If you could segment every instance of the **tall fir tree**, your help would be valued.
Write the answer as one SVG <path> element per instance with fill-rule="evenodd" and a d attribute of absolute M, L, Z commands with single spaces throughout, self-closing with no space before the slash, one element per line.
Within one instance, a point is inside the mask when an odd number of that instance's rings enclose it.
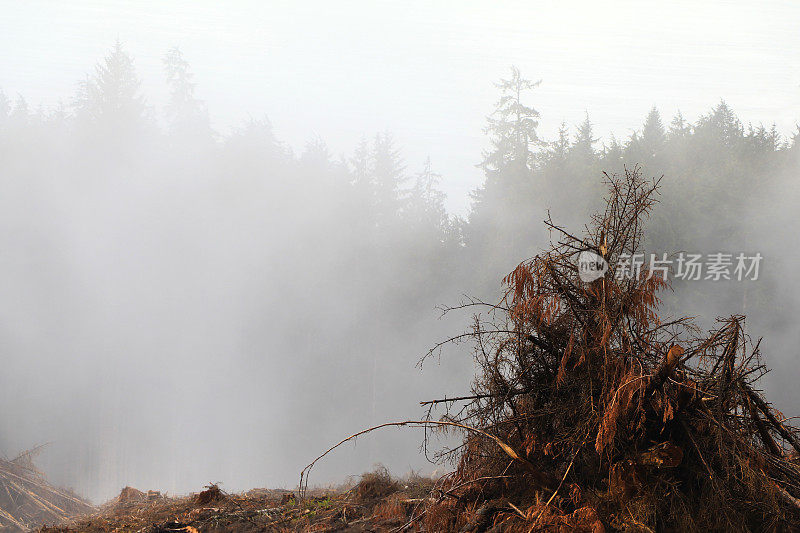
<path fill-rule="evenodd" d="M 593 125 L 587 112 L 584 120 L 577 128 L 575 139 L 570 150 L 570 155 L 580 161 L 585 163 L 590 162 L 596 155 L 594 145 L 599 139 L 594 137 Z"/>
<path fill-rule="evenodd" d="M 118 135 L 128 131 L 138 130 L 142 128 L 147 110 L 144 98 L 140 93 L 140 81 L 135 71 L 133 59 L 125 51 L 121 43 L 117 41 L 109 54 L 95 68 L 95 72 L 81 83 L 76 101 L 76 110 L 78 117 L 96 127 L 101 135 L 107 134 L 113 131 Z"/>
<path fill-rule="evenodd" d="M 500 89 L 501 95 L 495 106 L 494 112 L 488 117 L 485 131 L 490 137 L 492 149 L 484 154 L 484 159 L 480 166 L 489 171 L 499 172 L 509 165 L 526 166 L 530 164 L 531 147 L 541 144 L 536 131 L 540 114 L 536 109 L 523 103 L 523 95 L 541 84 L 541 80 L 534 82 L 522 77 L 517 67 L 511 67 L 511 78 L 502 80 L 494 85 Z"/>
<path fill-rule="evenodd" d="M 569 132 L 566 122 L 562 121 L 559 128 L 557 140 L 550 143 L 549 158 L 558 162 L 564 162 L 568 157 L 570 145 Z"/>
<path fill-rule="evenodd" d="M 427 157 L 421 171 L 415 175 L 415 180 L 410 196 L 407 209 L 407 218 L 409 223 L 421 226 L 433 233 L 441 233 L 440 238 L 443 238 L 448 229 L 449 218 L 444 205 L 446 195 L 438 187 L 442 175 L 433 171 L 430 157 Z"/>
<path fill-rule="evenodd" d="M 499 275 L 512 263 L 516 262 L 534 249 L 537 241 L 533 234 L 538 232 L 537 220 L 541 220 L 542 214 L 530 206 L 538 201 L 534 170 L 538 155 L 534 150 L 544 146 L 537 133 L 539 113 L 534 107 L 526 102 L 529 92 L 539 86 L 541 81 L 534 82 L 523 77 L 517 68 L 512 67 L 511 77 L 496 84 L 501 94 L 493 113 L 488 117 L 485 132 L 489 135 L 491 149 L 483 154 L 483 160 L 478 166 L 484 170 L 484 184 L 472 193 L 472 204 L 464 237 L 472 252 L 487 259 L 485 268 L 494 275 Z"/>
<path fill-rule="evenodd" d="M 678 111 L 670 123 L 669 129 L 667 135 L 670 140 L 686 138 L 691 132 L 691 126 L 684 118 L 680 110 Z"/>
<path fill-rule="evenodd" d="M 654 105 L 648 114 L 643 126 L 641 138 L 643 153 L 642 155 L 646 157 L 654 157 L 662 152 L 666 139 L 666 134 L 660 114 Z"/>
<path fill-rule="evenodd" d="M 388 132 L 376 134 L 373 143 L 371 177 L 372 192 L 377 224 L 381 226 L 389 226 L 395 224 L 403 206 L 405 192 L 402 188 L 407 180 L 405 173 L 405 166 L 395 143 L 393 136 Z"/>
<path fill-rule="evenodd" d="M 206 136 L 210 138 L 211 134 L 208 113 L 204 103 L 197 99 L 195 95 L 195 84 L 193 80 L 194 76 L 187 61 L 178 47 L 169 50 L 162 60 L 170 93 L 169 100 L 165 110 L 171 133 L 183 136 Z"/>

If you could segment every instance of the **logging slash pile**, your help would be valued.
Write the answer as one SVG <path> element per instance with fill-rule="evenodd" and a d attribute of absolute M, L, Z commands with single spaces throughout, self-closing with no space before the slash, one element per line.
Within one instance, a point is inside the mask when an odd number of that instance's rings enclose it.
<path fill-rule="evenodd" d="M 476 319 L 470 337 L 478 370 L 471 395 L 422 403 L 431 407 L 428 420 L 408 423 L 464 431 L 463 444 L 445 453 L 458 467 L 438 482 L 429 504 L 411 522 L 425 531 L 786 531 L 800 531 L 800 441 L 797 430 L 763 398 L 755 383 L 764 373 L 758 345 L 745 334 L 743 316 L 721 319 L 715 329 L 703 335 L 689 318 L 661 320 L 657 313 L 659 291 L 669 287 L 663 274 L 644 271 L 637 277 L 616 277 L 614 266 L 621 255 L 641 252 L 643 225 L 656 202 L 658 181 L 643 180 L 636 168 L 622 176 L 607 176 L 609 191 L 605 212 L 596 216 L 581 238 L 546 221 L 556 236 L 549 251 L 523 263 L 505 278 L 505 298 Z M 576 256 L 586 249 L 604 258 L 611 268 L 590 284 L 580 280 Z"/>
<path fill-rule="evenodd" d="M 0 459 L 0 531 L 27 531 L 32 528 L 46 523 L 51 524 L 58 523 L 72 516 L 93 511 L 93 507 L 70 492 L 51 486 L 33 464 L 32 457 L 37 450 L 32 450 L 23 453 L 11 461 Z"/>

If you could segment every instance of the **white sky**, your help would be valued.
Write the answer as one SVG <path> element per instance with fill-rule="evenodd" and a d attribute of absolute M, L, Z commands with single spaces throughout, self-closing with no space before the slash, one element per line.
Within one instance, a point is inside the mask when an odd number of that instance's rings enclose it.
<path fill-rule="evenodd" d="M 776 123 L 781 133 L 790 134 L 800 116 L 800 1 L 621 1 L 421 2 L 202 1 L 0 1 L 0 88 L 11 97 L 21 94 L 32 104 L 52 105 L 73 95 L 77 83 L 119 38 L 134 57 L 150 104 L 160 107 L 165 97 L 161 58 L 168 48 L 179 45 L 195 71 L 199 96 L 207 102 L 215 126 L 223 133 L 249 117 L 269 116 L 279 137 L 297 149 L 313 136 L 320 135 L 336 154 L 349 154 L 361 136 L 387 129 L 395 133 L 412 173 L 418 170 L 427 154 L 443 177 L 451 211 L 465 213 L 469 192 L 481 182 L 481 173 L 475 166 L 486 143 L 481 129 L 497 95 L 491 83 L 507 73 L 509 65 L 516 64 L 526 76 L 544 81 L 530 100 L 542 114 L 541 135 L 552 139 L 562 119 L 572 126 L 580 122 L 587 110 L 600 136 L 626 137 L 641 124 L 648 109 L 655 103 L 668 121 L 678 108 L 692 121 L 724 97 L 744 121 Z"/>

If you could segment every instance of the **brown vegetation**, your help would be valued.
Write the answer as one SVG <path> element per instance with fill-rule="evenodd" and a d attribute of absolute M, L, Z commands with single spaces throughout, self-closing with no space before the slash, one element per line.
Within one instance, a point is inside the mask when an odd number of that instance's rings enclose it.
<path fill-rule="evenodd" d="M 521 264 L 504 280 L 507 292 L 501 304 L 490 306 L 489 319 L 477 319 L 470 336 L 475 342 L 475 360 L 480 369 L 471 394 L 461 399 L 426 402 L 429 406 L 445 405 L 448 409 L 442 420 L 470 427 L 462 446 L 448 453 L 458 467 L 438 485 L 438 500 L 426 508 L 423 524 L 427 531 L 626 531 L 758 531 L 797 530 L 800 526 L 800 469 L 791 454 L 800 450 L 796 429 L 762 397 L 753 384 L 766 371 L 759 360 L 759 346 L 747 337 L 741 315 L 721 320 L 717 329 L 703 336 L 689 319 L 661 320 L 657 314 L 658 292 L 669 285 L 661 273 L 647 272 L 632 278 L 614 276 L 614 266 L 621 255 L 639 253 L 643 224 L 655 202 L 658 183 L 644 181 L 636 171 L 608 179 L 610 194 L 604 214 L 596 216 L 584 239 L 546 222 L 559 237 L 548 252 Z M 590 250 L 606 259 L 612 268 L 601 278 L 586 284 L 579 277 L 575 259 L 582 250 Z"/>

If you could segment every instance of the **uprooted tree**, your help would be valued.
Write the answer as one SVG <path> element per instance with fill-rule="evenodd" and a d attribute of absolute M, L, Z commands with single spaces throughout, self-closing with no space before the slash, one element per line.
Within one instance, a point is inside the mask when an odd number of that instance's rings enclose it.
<path fill-rule="evenodd" d="M 741 315 L 720 320 L 717 328 L 704 336 L 689 318 L 663 320 L 658 317 L 659 291 L 669 287 L 665 273 L 648 271 L 631 277 L 614 275 L 619 258 L 641 252 L 643 226 L 656 202 L 659 181 L 644 180 L 636 168 L 622 176 L 607 176 L 609 192 L 604 213 L 596 215 L 582 238 L 546 221 L 557 237 L 547 252 L 523 263 L 504 279 L 505 295 L 497 305 L 471 301 L 459 307 L 487 304 L 488 312 L 476 317 L 472 331 L 450 340 L 473 340 L 475 361 L 479 369 L 469 396 L 424 402 L 430 409 L 427 419 L 386 424 L 464 430 L 463 444 L 442 454 L 456 463 L 455 471 L 441 479 L 426 505 L 416 510 L 408 525 L 430 531 L 646 531 L 679 530 L 749 531 L 796 530 L 800 527 L 800 441 L 797 430 L 761 396 L 754 384 L 766 371 L 759 358 L 759 344 L 746 336 Z M 591 283 L 581 281 L 576 260 L 582 251 L 593 251 L 610 265 L 609 271 Z M 445 414 L 434 420 L 434 408 L 444 406 Z"/>
<path fill-rule="evenodd" d="M 642 272 L 640 276 L 615 276 L 614 266 L 620 258 L 640 252 L 644 223 L 655 203 L 659 182 L 643 180 L 635 168 L 622 177 L 608 176 L 609 194 L 604 214 L 595 216 L 583 239 L 546 222 L 559 235 L 549 251 L 519 265 L 504 281 L 507 292 L 500 304 L 492 306 L 487 320 L 477 320 L 472 333 L 479 372 L 471 395 L 461 402 L 443 402 L 449 409 L 444 419 L 492 433 L 511 451 L 471 431 L 454 452 L 459 467 L 440 484 L 441 497 L 426 510 L 428 529 L 444 530 L 475 529 L 503 522 L 508 530 L 527 530 L 549 527 L 633 530 L 769 530 L 800 526 L 800 469 L 791 456 L 800 452 L 798 434 L 753 386 L 765 370 L 759 359 L 759 346 L 745 335 L 741 315 L 721 320 L 717 329 L 703 337 L 689 319 L 662 321 L 657 314 L 658 292 L 669 285 L 662 272 Z M 604 276 L 588 284 L 580 280 L 576 258 L 585 249 L 603 257 L 611 267 Z"/>

